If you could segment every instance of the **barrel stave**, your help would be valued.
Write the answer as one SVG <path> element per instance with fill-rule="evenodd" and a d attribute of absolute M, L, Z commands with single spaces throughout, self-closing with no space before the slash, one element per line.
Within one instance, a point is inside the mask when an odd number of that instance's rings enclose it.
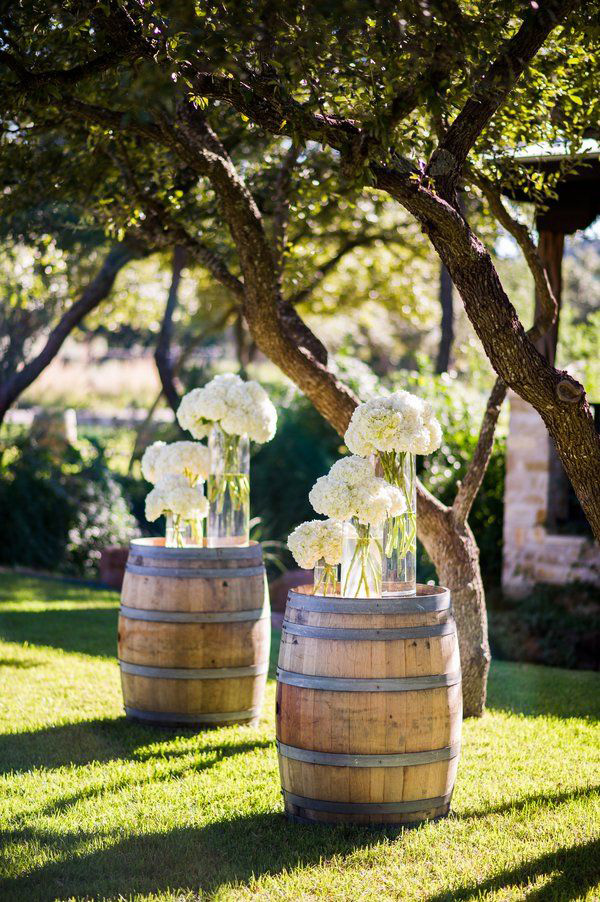
<path fill-rule="evenodd" d="M 277 687 L 278 739 L 285 744 L 329 753 L 358 754 L 387 754 L 424 751 L 433 748 L 446 748 L 460 741 L 462 700 L 460 683 L 450 687 L 424 691 L 387 693 L 383 692 L 351 693 L 305 689 L 279 683 Z"/>
<path fill-rule="evenodd" d="M 230 712 L 249 712 L 246 719 L 251 719 L 256 716 L 263 702 L 265 677 L 257 676 L 238 677 L 234 678 L 188 680 L 142 677 L 122 672 L 121 677 L 126 706 L 137 710 L 154 712 L 158 715 L 156 720 L 160 720 L 160 713 L 194 715 L 198 723 L 202 722 L 203 715 L 219 713 L 226 715 Z"/>
<path fill-rule="evenodd" d="M 362 803 L 384 803 L 389 800 L 416 801 L 444 796 L 452 791 L 456 775 L 458 756 L 448 761 L 442 761 L 428 764 L 401 767 L 371 767 L 367 768 L 327 766 L 306 763 L 289 759 L 282 755 L 280 759 L 280 772 L 282 788 L 286 791 L 312 799 L 334 799 L 339 802 Z"/>
<path fill-rule="evenodd" d="M 309 822 L 408 825 L 447 814 L 456 775 L 461 733 L 462 703 L 458 643 L 447 590 L 421 586 L 415 599 L 377 599 L 359 604 L 353 599 L 318 599 L 301 590 L 290 593 L 284 621 L 279 663 L 277 694 L 277 728 L 280 770 L 286 811 L 291 818 Z M 413 755 L 412 759 L 400 761 L 402 755 Z"/>
<path fill-rule="evenodd" d="M 243 578 L 227 576 L 217 579 L 190 578 L 189 580 L 160 576 L 147 576 L 126 571 L 122 591 L 123 604 L 130 607 L 148 610 L 183 611 L 237 611 L 247 609 L 249 600 L 261 599 L 265 591 L 265 573 Z"/>
<path fill-rule="evenodd" d="M 268 656 L 270 645 L 270 620 L 266 618 L 256 621 L 213 623 L 170 623 L 134 620 L 121 616 L 119 620 L 119 659 L 135 664 L 145 664 L 152 662 L 153 666 L 191 668 L 237 667 L 251 664 L 258 660 L 265 660 Z"/>
<path fill-rule="evenodd" d="M 460 660 L 455 633 L 445 636 L 404 640 L 394 640 L 367 642 L 359 640 L 327 639 L 317 639 L 301 637 L 286 633 L 284 621 L 280 650 L 279 667 L 283 670 L 310 675 L 357 678 L 383 678 L 420 676 L 435 673 L 451 673 L 460 670 Z"/>
<path fill-rule="evenodd" d="M 119 654 L 124 701 L 128 716 L 159 723 L 199 725 L 251 721 L 259 716 L 266 683 L 270 643 L 270 621 L 268 595 L 260 545 L 216 549 L 164 548 L 164 540 L 143 539 L 132 542 L 122 593 L 122 607 L 119 619 Z"/>

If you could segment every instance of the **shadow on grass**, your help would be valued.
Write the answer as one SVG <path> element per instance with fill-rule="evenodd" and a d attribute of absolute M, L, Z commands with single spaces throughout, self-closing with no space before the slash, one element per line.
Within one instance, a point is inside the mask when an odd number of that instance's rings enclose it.
<path fill-rule="evenodd" d="M 34 645 L 48 646 L 66 651 L 111 658 L 116 657 L 118 609 L 85 607 L 68 610 L 17 611 L 11 610 L 0 612 L 0 638 L 14 642 L 27 642 Z"/>
<path fill-rule="evenodd" d="M 0 667 L 8 667 L 18 669 L 30 669 L 42 666 L 42 662 L 16 658 L 6 657 L 0 657 Z"/>
<path fill-rule="evenodd" d="M 480 810 L 465 811 L 456 816 L 462 821 L 474 818 L 484 818 L 496 814 L 503 814 L 511 812 L 517 812 L 536 804 L 542 804 L 553 806 L 578 799 L 585 799 L 600 794 L 600 785 L 585 787 L 579 787 L 572 790 L 554 794 L 542 793 L 528 795 L 513 801 L 508 801 L 495 805 L 491 805 Z"/>
<path fill-rule="evenodd" d="M 43 865 L 29 874 L 0 882 L 1 899 L 35 902 L 57 898 L 83 897 L 91 900 L 115 896 L 128 898 L 138 894 L 158 893 L 167 889 L 198 893 L 203 898 L 229 882 L 248 881 L 253 875 L 276 874 L 299 865 L 311 865 L 337 854 L 344 856 L 361 847 L 376 844 L 382 840 L 381 834 L 362 829 L 301 826 L 289 824 L 281 813 L 262 813 L 213 823 L 205 827 L 182 827 L 163 833 L 149 833 L 115 841 L 113 845 L 87 854 L 79 854 L 83 843 L 98 840 L 98 836 L 90 834 L 55 834 L 49 831 L 17 830 L 7 837 L 8 843 L 30 842 L 42 843 L 49 853 L 54 849 L 62 858 L 60 862 Z"/>
<path fill-rule="evenodd" d="M 261 748 L 266 748 L 273 744 L 269 741 L 247 741 L 234 744 L 222 744 L 198 749 L 190 748 L 179 750 L 137 756 L 146 760 L 152 757 L 165 757 L 169 763 L 162 772 L 155 768 L 148 770 L 140 776 L 132 776 L 128 773 L 121 773 L 113 778 L 100 778 L 98 782 L 74 792 L 59 797 L 38 807 L 32 806 L 28 808 L 28 817 L 53 816 L 62 812 L 68 812 L 71 807 L 80 803 L 132 788 L 150 784 L 155 785 L 179 779 L 191 771 L 196 772 L 208 770 L 223 760 Z M 200 760 L 193 759 L 195 753 L 203 756 Z M 181 758 L 181 761 L 173 761 L 174 758 Z"/>
<path fill-rule="evenodd" d="M 583 899 L 588 890 L 596 886 L 599 878 L 598 865 L 600 858 L 600 838 L 578 845 L 566 846 L 510 869 L 506 869 L 494 877 L 432 896 L 427 897 L 427 902 L 468 902 L 468 900 L 480 900 L 508 888 L 517 887 L 526 891 L 527 900 L 567 902 L 574 899 Z M 530 886 L 533 882 L 545 877 L 540 886 L 534 889 Z"/>
<path fill-rule="evenodd" d="M 561 718 L 584 718 L 590 720 L 600 720 L 600 674 L 594 671 L 568 671 L 543 666 L 493 661 L 490 675 L 487 704 L 488 708 L 529 716 L 551 716 Z"/>
<path fill-rule="evenodd" d="M 91 763 L 123 759 L 138 761 L 163 756 L 169 758 L 192 753 L 195 749 L 191 747 L 161 749 L 160 744 L 182 736 L 188 738 L 198 735 L 198 731 L 184 729 L 174 730 L 147 726 L 128 720 L 124 716 L 116 719 L 99 719 L 42 728 L 38 730 L 0 735 L 0 773 L 25 772 L 35 768 L 51 769 L 73 764 L 79 766 Z M 255 740 L 250 736 L 247 741 L 240 741 L 237 736 L 229 743 L 225 742 L 218 746 L 208 746 L 204 743 L 198 746 L 197 752 L 218 751 L 223 756 L 230 751 L 235 754 L 261 747 L 270 747 L 272 740 Z M 158 744 L 158 750 L 147 749 L 152 744 Z"/>
<path fill-rule="evenodd" d="M 54 834 L 48 831 L 17 830 L 8 837 L 9 843 L 29 842 L 42 843 L 49 853 L 54 850 L 63 857 L 60 862 L 43 865 L 29 874 L 8 879 L 1 884 L 3 899 L 36 902 L 57 898 L 81 897 L 96 899 L 112 896 L 127 897 L 170 890 L 209 896 L 221 886 L 231 883 L 245 883 L 254 877 L 279 874 L 302 866 L 309 867 L 337 855 L 344 857 L 356 850 L 383 842 L 381 834 L 358 828 L 335 828 L 289 825 L 280 813 L 262 813 L 214 823 L 203 828 L 185 827 L 162 833 L 150 833 L 115 841 L 113 845 L 81 855 L 81 844 L 98 840 L 97 834 Z M 538 879 L 548 877 L 541 887 L 528 892 L 527 900 L 569 900 L 582 897 L 596 882 L 600 839 L 551 852 L 487 879 L 429 897 L 428 902 L 480 899 L 484 895 L 514 886 L 525 888 Z"/>

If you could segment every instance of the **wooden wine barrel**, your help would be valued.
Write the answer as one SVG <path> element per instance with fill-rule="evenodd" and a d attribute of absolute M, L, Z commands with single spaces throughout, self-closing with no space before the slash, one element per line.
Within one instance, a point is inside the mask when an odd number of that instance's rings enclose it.
<path fill-rule="evenodd" d="M 132 718 L 164 724 L 204 725 L 254 721 L 260 714 L 268 670 L 270 643 L 270 610 L 261 547 L 256 542 L 244 547 L 204 548 L 164 548 L 164 539 L 149 538 L 132 541 L 123 584 L 119 621 L 118 652 L 126 714 Z"/>
<path fill-rule="evenodd" d="M 462 719 L 461 673 L 456 628 L 451 609 L 450 592 L 442 587 L 418 586 L 415 598 L 356 599 L 312 596 L 309 587 L 290 591 L 284 619 L 277 675 L 277 734 L 280 771 L 286 813 L 292 821 L 408 826 L 445 816 L 449 810 L 459 756 Z"/>

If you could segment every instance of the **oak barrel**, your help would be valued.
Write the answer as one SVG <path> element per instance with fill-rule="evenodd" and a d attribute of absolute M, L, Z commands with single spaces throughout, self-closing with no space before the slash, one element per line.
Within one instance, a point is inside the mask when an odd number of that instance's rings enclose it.
<path fill-rule="evenodd" d="M 164 548 L 164 539 L 135 539 L 131 544 L 121 596 L 118 637 L 118 653 L 126 714 L 133 718 L 156 723 L 198 725 L 254 721 L 260 715 L 268 669 L 270 644 L 270 608 L 260 545 L 214 548 Z"/>
<path fill-rule="evenodd" d="M 277 743 L 285 812 L 294 821 L 407 826 L 445 816 L 449 810 L 459 757 L 462 720 L 461 672 L 456 628 L 448 589 L 420 585 L 414 598 L 356 599 L 312 596 L 310 586 L 290 591 L 284 619 L 277 675 Z"/>

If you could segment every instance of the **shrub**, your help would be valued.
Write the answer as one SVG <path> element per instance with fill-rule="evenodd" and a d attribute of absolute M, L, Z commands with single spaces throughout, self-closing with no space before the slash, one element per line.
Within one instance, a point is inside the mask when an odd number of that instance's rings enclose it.
<path fill-rule="evenodd" d="M 261 535 L 273 540 L 285 541 L 293 528 L 301 522 L 317 516 L 308 501 L 308 494 L 317 478 L 327 472 L 332 463 L 339 457 L 342 445 L 339 437 L 314 408 L 303 396 L 295 395 L 287 406 L 279 408 L 277 433 L 272 441 L 258 448 L 252 457 L 251 500 L 252 515 L 260 518 Z"/>
<path fill-rule="evenodd" d="M 106 545 L 126 543 L 135 531 L 135 523 L 119 485 L 108 468 L 101 448 L 93 442 L 79 442 L 77 447 L 66 445 L 58 452 L 28 439 L 22 439 L 2 452 L 3 475 L 0 481 L 0 507 L 5 515 L 0 520 L 0 563 L 67 572 L 72 574 L 91 575 L 95 573 L 101 549 Z"/>
<path fill-rule="evenodd" d="M 489 606 L 490 641 L 493 655 L 500 658 L 574 669 L 600 669 L 600 604 L 597 587 L 572 584 L 566 587 L 539 585 L 525 598 L 514 601 L 492 594 Z"/>

